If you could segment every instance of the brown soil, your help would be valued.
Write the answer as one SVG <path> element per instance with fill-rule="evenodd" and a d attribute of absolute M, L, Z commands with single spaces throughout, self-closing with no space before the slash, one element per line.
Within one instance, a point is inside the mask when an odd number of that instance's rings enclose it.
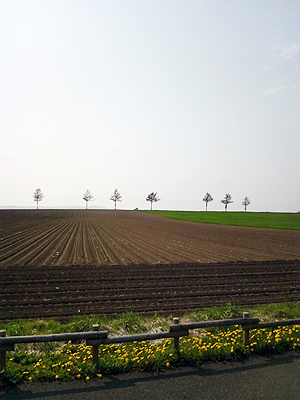
<path fill-rule="evenodd" d="M 94 314 L 103 315 L 113 315 L 128 311 L 174 315 L 179 315 L 184 312 L 227 303 L 246 306 L 289 301 L 298 301 L 300 284 L 299 261 L 267 261 L 259 262 L 192 264 L 172 264 L 94 267 L 90 266 L 46 267 L 2 267 L 0 289 L 0 322 L 21 318 L 65 318 L 74 315 Z"/>
<path fill-rule="evenodd" d="M 182 262 L 205 262 L 293 259 L 300 259 L 300 231 L 282 230 L 217 225 L 178 221 L 134 211 L 52 210 L 32 211 L 0 211 L 0 265 L 45 265 L 49 266 L 86 265 L 113 265 L 175 263 Z"/>
<path fill-rule="evenodd" d="M 290 231 L 213 225 L 177 221 L 134 211 L 71 211 L 57 210 L 21 211 L 0 211 L 0 321 L 7 321 L 18 318 L 45 318 L 52 317 L 65 318 L 77 314 L 105 314 L 110 315 L 129 311 L 178 315 L 183 312 L 228 302 L 242 305 L 299 300 L 300 276 L 299 268 L 300 242 L 300 231 Z"/>

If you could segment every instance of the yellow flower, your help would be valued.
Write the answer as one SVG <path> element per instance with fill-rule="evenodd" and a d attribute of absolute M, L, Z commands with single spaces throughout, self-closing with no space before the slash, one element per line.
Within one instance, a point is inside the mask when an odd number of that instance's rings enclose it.
<path fill-rule="evenodd" d="M 59 377 L 59 375 L 55 375 L 57 376 L 54 378 L 58 379 Z"/>
<path fill-rule="evenodd" d="M 90 377 L 88 376 L 87 375 L 86 380 L 90 380 Z"/>
<path fill-rule="evenodd" d="M 100 378 L 102 378 L 102 374 L 101 375 L 100 373 L 96 375 Z"/>
<path fill-rule="evenodd" d="M 77 378 L 80 378 L 82 376 L 79 374 L 77 374 Z"/>
<path fill-rule="evenodd" d="M 166 364 L 166 367 L 170 367 L 170 363 L 168 361 Z"/>

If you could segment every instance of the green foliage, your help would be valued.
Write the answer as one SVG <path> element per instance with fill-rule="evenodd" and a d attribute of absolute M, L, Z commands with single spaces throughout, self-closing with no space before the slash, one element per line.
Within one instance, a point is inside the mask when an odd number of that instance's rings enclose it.
<path fill-rule="evenodd" d="M 169 326 L 172 322 L 172 317 L 169 317 L 169 319 L 166 318 L 156 314 L 157 315 L 150 316 L 145 320 L 144 324 L 146 327 L 146 331 L 149 332 L 153 331 L 160 332 L 167 331 L 169 330 Z"/>
<path fill-rule="evenodd" d="M 111 325 L 116 330 L 120 330 L 128 334 L 135 334 L 142 333 L 147 331 L 147 329 L 143 321 L 143 317 L 141 315 L 131 312 L 127 312 L 123 314 L 118 318 L 119 319 L 113 321 Z"/>
<path fill-rule="evenodd" d="M 259 317 L 267 320 L 284 319 L 290 319 L 299 318 L 300 314 L 300 302 L 286 302 L 284 303 L 280 303 L 261 305 L 256 306 L 255 309 L 247 310 L 243 311 L 248 311 L 251 317 Z"/>
<path fill-rule="evenodd" d="M 64 326 L 62 333 L 63 332 L 71 332 L 69 333 L 78 332 L 86 332 L 92 330 L 92 325 L 97 324 L 99 325 L 101 331 L 102 330 L 108 330 L 109 319 L 105 317 L 91 316 L 74 316 L 72 322 Z"/>
<path fill-rule="evenodd" d="M 158 331 L 167 331 L 169 326 L 172 322 L 172 316 L 167 318 L 157 314 L 152 316 L 146 317 L 140 314 L 128 312 L 114 318 L 110 317 L 90 315 L 91 316 L 74 316 L 72 321 L 66 324 L 62 324 L 54 320 L 17 320 L 4 324 L 0 324 L 0 330 L 6 330 L 8 336 L 19 336 L 49 334 L 53 333 L 82 332 L 91 330 L 93 324 L 98 324 L 101 330 L 108 330 L 111 335 L 117 335 L 121 330 L 124 334 L 141 333 L 153 330 Z M 250 316 L 263 318 L 269 320 L 287 318 L 285 319 L 299 318 L 300 314 L 300 302 L 285 302 L 262 305 L 258 305 L 253 308 L 243 307 L 230 304 L 226 304 L 222 306 L 211 307 L 185 314 L 181 316 L 181 321 L 189 320 L 194 322 L 199 321 L 238 318 L 242 317 L 242 313 L 245 311 L 249 312 Z"/>
<path fill-rule="evenodd" d="M 173 219 L 203 223 L 207 223 L 225 225 L 247 226 L 252 227 L 259 227 L 281 229 L 300 230 L 300 213 L 291 213 L 251 212 L 221 212 L 207 211 L 209 212 L 201 211 L 169 211 L 165 210 L 155 211 L 148 211 L 146 210 L 142 212 L 150 213 L 161 216 Z"/>
<path fill-rule="evenodd" d="M 61 327 L 60 323 L 54 320 L 15 320 L 5 325 L 0 323 L 0 329 L 6 329 L 7 335 L 12 336 L 17 336 L 34 335 L 41 334 L 56 333 L 60 332 Z"/>
<path fill-rule="evenodd" d="M 168 339 L 158 343 L 150 343 L 149 341 L 120 344 L 99 345 L 99 365 L 92 364 L 92 348 L 84 344 L 78 345 L 67 343 L 58 351 L 54 353 L 37 355 L 32 353 L 11 352 L 8 359 L 6 371 L 1 373 L 0 383 L 28 381 L 63 380 L 101 378 L 103 374 L 108 374 L 134 371 L 159 371 L 182 365 L 198 365 L 206 361 L 229 361 L 242 360 L 251 354 L 280 353 L 291 350 L 300 351 L 300 326 L 281 327 L 276 329 L 260 329 L 251 331 L 249 346 L 243 346 L 243 331 L 237 326 L 218 331 L 212 330 L 203 331 L 199 336 L 179 338 L 180 355 L 175 354 L 172 340 Z"/>
<path fill-rule="evenodd" d="M 99 362 L 97 366 L 92 364 L 92 348 L 83 344 L 74 344 L 70 342 L 64 344 L 56 343 L 29 345 L 30 350 L 25 349 L 26 345 L 17 345 L 15 351 L 7 352 L 7 369 L 0 373 L 0 386 L 26 381 L 101 379 L 102 374 L 108 374 L 134 371 L 159 371 L 184 365 L 198 365 L 206 361 L 229 361 L 241 360 L 252 354 L 280 353 L 291 350 L 300 351 L 300 325 L 266 329 L 250 330 L 250 346 L 244 346 L 242 330 L 238 326 L 230 327 L 211 328 L 206 330 L 198 330 L 198 336 L 180 338 L 180 352 L 179 356 L 175 353 L 172 339 L 150 342 L 139 342 L 104 345 L 99 345 Z M 150 327 L 155 329 L 166 330 L 172 318 L 165 319 L 157 315 L 148 318 L 132 313 L 126 313 L 116 320 L 94 316 L 88 317 L 77 317 L 69 324 L 61 325 L 57 322 L 40 320 L 34 321 L 20 321 L 0 326 L 8 332 L 29 335 L 35 330 L 35 334 L 48 333 L 50 329 L 54 329 L 53 333 L 74 331 L 89 330 L 94 323 L 105 326 L 114 333 L 122 330 L 123 334 L 145 332 Z M 251 316 L 265 316 L 265 320 L 281 318 L 299 318 L 300 312 L 300 302 L 291 303 L 273 304 L 259 306 L 254 309 L 241 308 L 230 304 L 219 307 L 214 307 L 184 315 L 179 320 L 183 323 L 187 321 L 226 319 L 242 317 L 242 311 L 248 311 Z M 54 347 L 45 348 L 50 344 Z"/>
<path fill-rule="evenodd" d="M 241 318 L 242 314 L 245 309 L 239 306 L 229 304 L 223 306 L 206 308 L 200 312 L 200 320 L 204 321 L 209 320 L 220 320 L 224 319 Z"/>

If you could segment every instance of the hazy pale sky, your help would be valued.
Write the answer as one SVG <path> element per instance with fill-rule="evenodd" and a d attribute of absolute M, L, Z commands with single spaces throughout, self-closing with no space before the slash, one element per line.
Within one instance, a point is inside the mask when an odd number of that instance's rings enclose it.
<path fill-rule="evenodd" d="M 145 200 L 150 191 L 157 192 L 161 199 L 153 209 L 205 210 L 204 196 L 207 191 L 215 198 L 209 205 L 209 210 L 224 210 L 220 201 L 226 193 L 231 193 L 233 202 L 227 210 L 242 210 L 241 202 L 246 195 L 251 199 L 249 211 L 300 211 L 300 0 L 184 0 L 0 0 L 0 206 L 35 206 L 32 195 L 36 188 L 41 188 L 45 197 L 40 205 L 45 207 L 66 206 L 86 206 L 82 196 L 88 188 L 97 199 L 91 205 L 114 208 L 110 198 L 116 187 L 124 198 L 118 207 L 124 209 L 151 208 Z"/>

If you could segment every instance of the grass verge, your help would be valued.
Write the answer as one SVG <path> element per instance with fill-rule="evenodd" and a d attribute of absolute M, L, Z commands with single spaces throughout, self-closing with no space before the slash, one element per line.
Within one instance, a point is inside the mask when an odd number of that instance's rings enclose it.
<path fill-rule="evenodd" d="M 202 223 L 207 223 L 225 225 L 230 225 L 254 227 L 279 229 L 300 230 L 300 213 L 291 213 L 251 212 L 221 212 L 207 211 L 209 212 L 201 211 L 169 211 L 165 210 L 153 211 L 148 211 L 144 210 L 141 212 L 146 212 L 152 214 L 178 220 L 188 221 Z"/>
<path fill-rule="evenodd" d="M 180 355 L 175 354 L 172 340 L 162 340 L 154 342 L 138 342 L 115 345 L 99 345 L 99 357 L 100 361 L 97 366 L 92 364 L 92 348 L 81 343 L 75 344 L 70 342 L 62 344 L 55 343 L 28 345 L 17 345 L 14 352 L 8 352 L 7 369 L 0 373 L 0 385 L 30 381 L 89 379 L 95 378 L 100 379 L 106 374 L 136 371 L 159 371 L 184 365 L 198 365 L 206 361 L 213 361 L 240 360 L 252 354 L 281 353 L 289 350 L 300 351 L 300 326 L 254 330 L 250 331 L 250 346 L 243 346 L 242 330 L 238 326 L 222 328 L 214 328 L 192 332 L 189 337 L 180 338 Z M 82 318 L 77 318 L 69 324 L 62 325 L 54 321 L 18 321 L 5 325 L 0 325 L 0 329 L 6 329 L 8 335 L 23 335 L 81 331 L 90 330 L 93 323 L 98 323 L 102 329 L 108 329 L 111 336 L 123 334 L 168 330 L 168 326 L 172 321 L 171 317 L 166 319 L 158 316 L 146 317 L 131 313 L 126 313 L 116 320 L 104 319 L 95 316 Z M 267 320 L 300 317 L 300 302 L 265 305 L 252 309 L 242 308 L 228 304 L 222 307 L 215 307 L 184 315 L 181 319 L 181 323 L 193 321 L 223 319 L 241 317 L 242 311 L 248 311 L 251 316 L 259 317 L 263 320 Z"/>

